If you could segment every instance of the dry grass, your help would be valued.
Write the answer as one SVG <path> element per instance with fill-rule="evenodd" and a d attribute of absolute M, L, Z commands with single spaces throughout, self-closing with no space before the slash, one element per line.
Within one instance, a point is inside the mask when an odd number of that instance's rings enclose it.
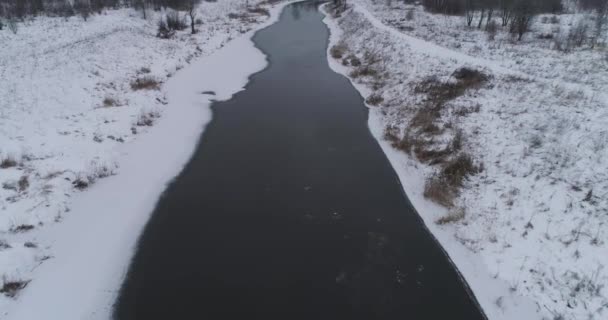
<path fill-rule="evenodd" d="M 339 43 L 331 47 L 330 50 L 330 55 L 335 59 L 341 59 L 344 55 L 348 49 L 348 47 L 343 43 Z"/>
<path fill-rule="evenodd" d="M 452 187 L 448 185 L 443 177 L 439 176 L 434 176 L 426 181 L 424 192 L 424 197 L 434 202 L 446 207 L 452 207 L 454 200 L 458 194 L 456 190 Z"/>
<path fill-rule="evenodd" d="M 262 15 L 269 17 L 270 16 L 270 12 L 266 9 L 262 7 L 258 6 L 257 6 L 253 8 L 248 8 L 248 12 L 251 13 Z"/>
<path fill-rule="evenodd" d="M 413 128 L 417 128 L 420 132 L 424 133 L 433 134 L 438 134 L 442 131 L 436 124 L 436 122 L 441 116 L 440 110 L 436 107 L 428 108 L 424 107 L 419 109 L 411 120 L 409 125 Z"/>
<path fill-rule="evenodd" d="M 158 90 L 160 87 L 160 82 L 156 79 L 153 77 L 149 76 L 146 76 L 135 79 L 130 85 L 132 90 Z"/>
<path fill-rule="evenodd" d="M 480 71 L 468 68 L 459 68 L 451 75 L 457 82 L 441 82 L 435 77 L 428 78 L 419 83 L 414 90 L 417 93 L 426 94 L 434 105 L 442 105 L 449 101 L 461 96 L 469 89 L 475 89 L 480 87 L 489 80 L 490 77 Z"/>
<path fill-rule="evenodd" d="M 437 224 L 442 225 L 453 223 L 460 221 L 465 218 L 466 213 L 464 209 L 462 208 L 457 208 L 450 210 L 448 214 L 446 216 L 439 218 L 436 222 Z"/>
<path fill-rule="evenodd" d="M 413 150 L 416 156 L 419 161 L 433 165 L 443 164 L 448 161 L 448 159 L 454 152 L 448 147 L 442 148 L 438 148 L 434 145 L 434 141 L 431 139 L 416 139 L 413 143 Z"/>
<path fill-rule="evenodd" d="M 377 106 L 384 101 L 384 98 L 380 95 L 376 93 L 372 94 L 364 101 L 368 104 L 373 106 Z"/>
<path fill-rule="evenodd" d="M 395 126 L 390 125 L 385 128 L 384 133 L 384 139 L 392 143 L 395 143 L 400 141 L 401 140 L 399 136 L 399 129 Z"/>
<path fill-rule="evenodd" d="M 429 199 L 437 203 L 446 207 L 452 207 L 454 204 L 454 200 L 458 195 L 464 184 L 465 179 L 469 176 L 477 174 L 481 169 L 475 165 L 470 155 L 461 152 L 459 155 L 443 163 L 441 170 L 438 174 L 428 179 L 425 186 L 424 196 Z M 445 148 L 443 157 L 446 158 L 454 151 Z M 433 157 L 438 158 L 438 155 L 433 155 Z"/>
<path fill-rule="evenodd" d="M 357 77 L 367 76 L 376 77 L 379 73 L 376 69 L 369 65 L 362 65 L 358 68 L 357 68 L 350 72 L 349 76 L 353 78 L 359 78 Z"/>

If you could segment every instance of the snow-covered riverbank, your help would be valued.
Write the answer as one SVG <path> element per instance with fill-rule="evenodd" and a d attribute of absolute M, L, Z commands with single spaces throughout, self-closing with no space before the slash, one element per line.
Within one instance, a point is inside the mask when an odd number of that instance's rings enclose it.
<path fill-rule="evenodd" d="M 169 40 L 156 38 L 156 19 L 143 20 L 132 10 L 117 10 L 94 16 L 85 23 L 76 19 L 38 18 L 21 26 L 17 35 L 0 32 L 1 41 L 10 49 L 1 51 L 0 70 L 4 84 L 0 88 L 0 154 L 2 159 L 16 160 L 0 170 L 3 187 L 0 191 L 0 272 L 4 283 L 28 284 L 24 289 L 0 295 L 0 319 L 107 319 L 138 236 L 157 200 L 168 182 L 177 175 L 190 156 L 205 125 L 211 118 L 210 101 L 227 99 L 247 83 L 249 75 L 264 68 L 267 59 L 249 40 L 255 31 L 275 21 L 283 5 L 263 5 L 270 11 L 270 17 L 247 11 L 242 2 L 235 1 L 203 2 L 199 16 L 203 21 L 198 34 L 192 36 L 184 32 Z M 138 79 L 154 79 L 160 85 L 149 90 L 133 90 L 132 83 Z"/>
<path fill-rule="evenodd" d="M 395 8 L 389 9 L 384 2 L 357 0 L 348 2 L 353 5 L 338 18 L 327 18 L 326 22 L 332 31 L 329 58 L 333 69 L 349 77 L 370 105 L 370 128 L 381 144 L 403 182 L 405 190 L 429 228 L 447 251 L 466 279 L 490 319 L 603 319 L 608 313 L 608 301 L 604 287 L 608 282 L 605 266 L 608 258 L 604 253 L 608 235 L 605 231 L 608 184 L 608 169 L 605 125 L 608 121 L 605 77 L 608 64 L 601 59 L 601 52 L 584 52 L 576 56 L 567 56 L 538 46 L 531 42 L 522 44 L 504 41 L 488 50 L 481 49 L 488 46 L 482 32 L 457 30 L 455 26 L 439 29 L 456 18 L 423 13 L 420 7 L 394 3 Z M 424 197 L 430 182 L 440 171 L 470 156 L 476 173 L 461 181 L 464 185 L 456 199 L 444 194 L 434 198 L 449 204 L 450 210 Z M 481 72 L 476 78 L 463 78 L 462 67 Z M 406 10 L 415 10 L 414 20 L 396 19 L 399 14 L 405 16 Z M 409 28 L 395 29 L 396 22 L 411 24 Z M 538 56 L 547 57 L 551 63 L 541 64 Z M 517 64 L 511 63 L 515 51 Z M 449 45 L 456 41 L 465 45 Z M 455 32 L 460 38 L 450 37 Z M 432 98 L 441 98 L 440 104 Z"/>

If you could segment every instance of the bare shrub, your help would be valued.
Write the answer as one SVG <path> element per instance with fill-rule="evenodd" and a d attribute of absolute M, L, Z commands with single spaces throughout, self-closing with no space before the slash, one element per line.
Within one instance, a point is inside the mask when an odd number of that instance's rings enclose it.
<path fill-rule="evenodd" d="M 179 12 L 175 11 L 169 11 L 166 15 L 166 24 L 169 30 L 184 30 L 189 27 L 188 26 L 188 25 L 185 18 L 181 17 L 180 18 Z"/>
<path fill-rule="evenodd" d="M 530 142 L 530 148 L 535 149 L 542 147 L 543 143 L 542 137 L 539 135 L 535 135 L 531 137 Z"/>
<path fill-rule="evenodd" d="M 399 130 L 397 127 L 389 125 L 389 126 L 386 127 L 384 131 L 384 139 L 392 143 L 392 144 L 396 143 L 400 140 L 399 135 Z"/>
<path fill-rule="evenodd" d="M 353 78 L 357 78 L 363 76 L 374 76 L 374 77 L 378 75 L 378 71 L 372 67 L 368 65 L 363 65 L 358 68 L 350 72 L 349 76 Z"/>
<path fill-rule="evenodd" d="M 30 242 L 25 242 L 24 245 L 24 247 L 29 248 L 36 248 L 38 247 L 36 243 Z"/>
<path fill-rule="evenodd" d="M 553 49 L 559 51 L 564 52 L 568 52 L 570 49 L 564 39 L 563 35 L 559 34 L 553 37 Z"/>
<path fill-rule="evenodd" d="M 19 291 L 23 289 L 28 285 L 29 281 L 23 280 L 8 280 L 5 278 L 3 278 L 3 284 L 1 288 L 0 289 L 0 293 L 1 293 L 10 298 L 14 298 L 17 295 Z"/>
<path fill-rule="evenodd" d="M 160 87 L 160 82 L 156 79 L 153 77 L 149 76 L 146 76 L 135 79 L 130 85 L 132 90 L 158 90 Z"/>
<path fill-rule="evenodd" d="M 93 181 L 102 178 L 108 177 L 114 175 L 115 173 L 112 167 L 109 166 L 104 164 L 95 164 L 92 170 L 91 174 L 89 174 L 89 180 Z"/>
<path fill-rule="evenodd" d="M 156 111 L 146 111 L 142 110 L 142 111 L 138 116 L 136 123 L 137 126 L 151 126 L 154 124 L 155 120 L 156 119 L 160 117 L 160 114 Z"/>
<path fill-rule="evenodd" d="M 138 70 L 138 73 L 143 74 L 147 74 L 151 72 L 151 69 L 148 67 L 143 67 Z"/>
<path fill-rule="evenodd" d="M 13 233 L 20 233 L 29 231 L 35 228 L 33 227 L 35 226 L 27 224 L 23 224 L 21 225 L 14 226 L 9 230 Z"/>
<path fill-rule="evenodd" d="M 106 96 L 102 101 L 103 107 L 109 108 L 118 106 L 118 102 L 115 98 L 110 96 Z"/>
<path fill-rule="evenodd" d="M 452 151 L 456 152 L 462 150 L 464 137 L 463 139 L 463 134 L 462 130 L 457 130 L 455 135 L 453 139 L 452 138 L 451 147 Z"/>
<path fill-rule="evenodd" d="M 560 23 L 560 19 L 555 15 L 554 15 L 550 18 L 549 22 L 552 24 L 558 24 Z"/>
<path fill-rule="evenodd" d="M 72 183 L 73 187 L 80 190 L 84 190 L 96 182 L 100 178 L 104 178 L 115 174 L 114 167 L 108 165 L 103 163 L 92 162 L 88 171 L 89 172 L 82 172 L 78 173 Z"/>
<path fill-rule="evenodd" d="M 347 58 L 349 61 L 351 66 L 356 67 L 360 66 L 361 64 L 361 63 L 360 59 L 356 56 L 351 54 Z"/>
<path fill-rule="evenodd" d="M 373 106 L 377 106 L 378 105 L 384 101 L 384 98 L 380 95 L 376 93 L 372 94 L 364 101 L 368 104 Z"/>
<path fill-rule="evenodd" d="M 486 25 L 486 31 L 488 35 L 488 39 L 491 41 L 495 40 L 498 30 L 498 24 L 496 21 L 492 20 Z"/>
<path fill-rule="evenodd" d="M 340 43 L 335 45 L 330 49 L 330 53 L 331 55 L 334 59 L 338 59 L 342 58 L 345 53 L 348 49 L 346 45 L 344 43 Z"/>
<path fill-rule="evenodd" d="M 83 190 L 87 188 L 91 183 L 91 182 L 87 176 L 83 174 L 79 174 L 72 183 L 72 184 L 76 189 Z"/>
<path fill-rule="evenodd" d="M 535 4 L 530 1 L 519 1 L 514 4 L 512 11 L 509 28 L 509 31 L 514 37 L 515 35 L 520 42 L 522 39 L 524 34 L 530 30 L 530 26 L 534 17 L 537 13 L 537 8 L 535 8 Z"/>
<path fill-rule="evenodd" d="M 332 13 L 332 16 L 337 18 L 341 16 L 343 12 L 345 12 L 348 7 L 347 4 L 347 0 L 332 0 L 332 4 L 330 7 L 330 13 Z"/>
<path fill-rule="evenodd" d="M 490 78 L 481 71 L 465 67 L 463 67 L 456 70 L 452 75 L 452 76 L 458 80 L 465 82 L 466 86 L 469 87 L 476 86 L 485 82 Z"/>
<path fill-rule="evenodd" d="M 255 6 L 257 7 L 249 8 L 248 7 L 248 12 L 256 14 L 263 15 L 268 17 L 270 16 L 270 12 L 266 9 L 260 6 Z"/>
<path fill-rule="evenodd" d="M 8 180 L 10 181 L 6 181 L 2 182 L 2 188 L 6 190 L 10 190 L 17 191 L 18 189 L 18 185 L 17 181 L 13 180 Z"/>
<path fill-rule="evenodd" d="M 381 55 L 376 51 L 366 51 L 363 56 L 363 58 L 366 62 L 367 64 L 372 65 L 382 61 L 383 59 Z"/>
<path fill-rule="evenodd" d="M 441 171 L 441 175 L 445 178 L 446 182 L 455 187 L 461 187 L 465 178 L 470 175 L 474 175 L 478 172 L 478 168 L 474 164 L 471 157 L 467 153 L 463 153 L 458 156 L 446 164 Z"/>
<path fill-rule="evenodd" d="M 12 156 L 9 155 L 1 160 L 0 163 L 0 168 L 5 169 L 17 166 L 18 164 L 17 160 Z"/>
<path fill-rule="evenodd" d="M 576 26 L 569 31 L 567 40 L 569 47 L 582 47 L 586 40 L 587 40 L 589 27 L 585 21 L 581 20 L 576 24 Z"/>
<path fill-rule="evenodd" d="M 18 188 L 20 192 L 22 192 L 26 190 L 29 186 L 29 179 L 27 175 L 24 175 L 19 179 L 18 184 Z"/>
<path fill-rule="evenodd" d="M 411 21 L 414 20 L 414 11 L 415 10 L 411 9 L 406 12 L 405 18 L 407 21 Z"/>
<path fill-rule="evenodd" d="M 18 30 L 18 26 L 17 21 L 13 18 L 9 18 L 7 24 L 9 29 L 13 34 L 17 34 Z"/>
<path fill-rule="evenodd" d="M 0 250 L 4 250 L 12 248 L 11 245 L 4 240 L 0 240 Z"/>
<path fill-rule="evenodd" d="M 175 31 L 170 29 L 164 19 L 161 18 L 158 23 L 157 33 L 157 37 L 161 38 L 162 39 L 169 39 L 173 37 L 175 33 Z"/>

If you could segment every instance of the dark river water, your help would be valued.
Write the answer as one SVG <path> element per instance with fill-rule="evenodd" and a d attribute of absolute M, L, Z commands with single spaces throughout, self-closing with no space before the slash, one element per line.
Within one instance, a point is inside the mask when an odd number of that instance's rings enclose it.
<path fill-rule="evenodd" d="M 114 317 L 119 320 L 190 319 L 315 319 L 456 319 L 476 320 L 484 317 L 447 257 L 426 229 L 404 193 L 397 176 L 367 126 L 367 110 L 360 96 L 347 80 L 329 69 L 326 54 L 329 32 L 313 3 L 287 5 L 278 22 L 256 34 L 253 41 L 271 60 L 267 69 L 253 76 L 246 90 L 235 95 L 230 101 L 213 104 L 214 118 L 207 128 L 193 157 L 182 173 L 169 187 L 159 202 L 143 233 L 115 308 Z"/>

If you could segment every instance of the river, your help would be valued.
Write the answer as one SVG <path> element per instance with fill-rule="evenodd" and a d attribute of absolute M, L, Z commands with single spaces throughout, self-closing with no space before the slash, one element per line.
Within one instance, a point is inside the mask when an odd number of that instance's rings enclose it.
<path fill-rule="evenodd" d="M 329 33 L 315 4 L 307 2 L 286 6 L 278 22 L 258 32 L 252 40 L 269 57 L 269 67 L 253 76 L 246 89 L 228 101 L 213 103 L 213 116 L 190 162 L 162 196 L 142 235 L 114 311 L 117 320 L 146 319 L 339 319 L 430 319 L 473 320 L 486 318 L 449 260 L 425 227 L 404 193 L 397 176 L 367 126 L 368 112 L 360 96 L 347 79 L 330 70 L 326 55 Z"/>

